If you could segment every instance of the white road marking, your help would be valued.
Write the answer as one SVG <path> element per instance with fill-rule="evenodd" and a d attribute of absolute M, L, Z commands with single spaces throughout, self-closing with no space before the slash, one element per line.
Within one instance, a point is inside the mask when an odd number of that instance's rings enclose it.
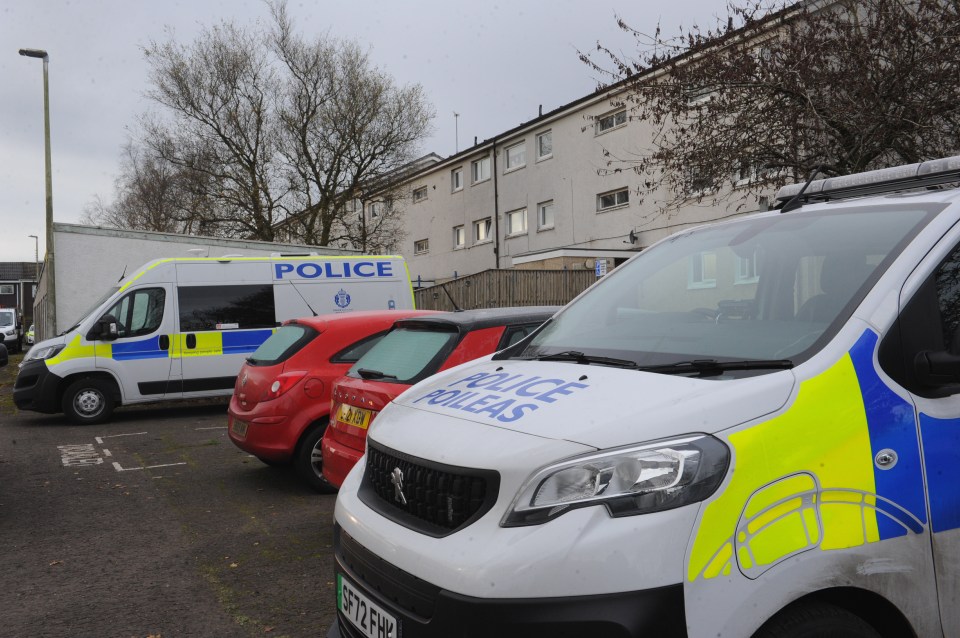
<path fill-rule="evenodd" d="M 128 468 L 123 468 L 118 462 L 113 462 L 113 466 L 117 472 L 134 471 L 164 467 L 169 467 L 173 466 L 186 465 L 186 462 L 182 462 L 176 463 L 147 466 Z"/>
<path fill-rule="evenodd" d="M 112 457 L 112 454 L 108 449 L 104 448 L 103 450 L 104 456 L 108 457 Z"/>
<path fill-rule="evenodd" d="M 73 466 L 94 465 L 103 464 L 103 459 L 96 450 L 93 444 L 80 444 L 78 445 L 69 445 L 57 446 L 61 454 L 61 459 L 63 466 L 68 467 Z"/>
<path fill-rule="evenodd" d="M 95 437 L 96 443 L 103 445 L 103 439 L 108 438 L 113 438 L 127 436 L 132 436 L 149 434 L 146 432 L 139 432 L 137 433 L 127 433 L 123 434 L 109 435 L 101 437 Z"/>

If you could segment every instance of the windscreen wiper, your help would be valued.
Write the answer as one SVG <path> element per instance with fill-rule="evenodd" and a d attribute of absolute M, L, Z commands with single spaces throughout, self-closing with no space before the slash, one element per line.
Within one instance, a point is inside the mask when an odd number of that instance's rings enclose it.
<path fill-rule="evenodd" d="M 637 368 L 637 363 L 630 360 L 598 356 L 588 355 L 582 352 L 570 350 L 531 358 L 528 360 L 543 361 L 569 361 L 584 365 L 601 365 L 625 368 Z"/>
<path fill-rule="evenodd" d="M 714 359 L 698 359 L 661 365 L 639 366 L 637 370 L 665 374 L 697 374 L 702 377 L 718 376 L 727 371 L 742 370 L 787 369 L 794 367 L 794 363 L 788 359 L 719 361 Z"/>
<path fill-rule="evenodd" d="M 392 375 L 376 370 L 374 370 L 363 368 L 357 370 L 357 373 L 364 379 L 397 379 L 396 375 Z"/>

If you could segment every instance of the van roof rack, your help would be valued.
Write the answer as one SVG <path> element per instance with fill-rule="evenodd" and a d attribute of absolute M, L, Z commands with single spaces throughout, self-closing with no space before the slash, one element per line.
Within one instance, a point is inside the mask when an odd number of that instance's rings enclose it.
<path fill-rule="evenodd" d="M 778 208 L 782 208 L 784 204 L 797 197 L 799 204 L 819 202 L 878 194 L 895 192 L 960 182 L 960 155 L 924 162 L 811 181 L 808 185 L 801 183 L 786 185 L 778 191 L 775 199 L 779 203 Z"/>

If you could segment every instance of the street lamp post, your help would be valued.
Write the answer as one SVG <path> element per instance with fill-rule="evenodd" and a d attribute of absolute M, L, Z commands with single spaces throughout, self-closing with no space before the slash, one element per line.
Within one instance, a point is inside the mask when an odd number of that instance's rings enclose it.
<path fill-rule="evenodd" d="M 34 235 L 27 235 L 31 238 L 34 238 L 35 242 L 35 274 L 34 281 L 35 285 L 38 281 L 39 273 L 39 266 L 38 243 L 38 236 Z"/>
<path fill-rule="evenodd" d="M 47 338 L 57 333 L 55 283 L 53 220 L 52 191 L 52 180 L 50 132 L 48 68 L 49 56 L 46 51 L 35 49 L 19 49 L 19 55 L 43 60 L 44 120 L 45 152 L 46 225 L 46 249 L 47 291 L 44 303 L 48 321 L 44 321 L 42 338 Z M 52 332 L 47 332 L 48 326 Z"/>

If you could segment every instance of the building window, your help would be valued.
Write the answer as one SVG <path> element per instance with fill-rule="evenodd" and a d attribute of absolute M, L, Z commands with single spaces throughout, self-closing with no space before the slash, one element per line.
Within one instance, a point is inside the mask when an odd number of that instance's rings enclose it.
<path fill-rule="evenodd" d="M 538 161 L 552 157 L 552 131 L 547 131 L 537 135 L 536 139 L 537 155 Z"/>
<path fill-rule="evenodd" d="M 551 200 L 538 204 L 538 230 L 549 229 L 554 227 L 554 204 L 553 200 Z"/>
<path fill-rule="evenodd" d="M 368 205 L 368 210 L 370 218 L 376 218 L 381 214 L 382 210 L 382 203 L 378 202 L 374 202 Z"/>
<path fill-rule="evenodd" d="M 413 199 L 414 203 L 423 201 L 427 199 L 428 195 L 428 190 L 427 186 L 423 186 L 413 190 Z"/>
<path fill-rule="evenodd" d="M 625 125 L 627 121 L 626 109 L 622 109 L 598 118 L 596 122 L 596 133 L 600 134 L 621 126 Z"/>
<path fill-rule="evenodd" d="M 454 249 L 460 249 L 465 247 L 465 227 L 462 225 L 453 228 L 453 245 Z"/>
<path fill-rule="evenodd" d="M 597 211 L 603 211 L 627 205 L 629 204 L 629 194 L 628 189 L 624 188 L 619 190 L 597 195 Z"/>
<path fill-rule="evenodd" d="M 429 250 L 429 239 L 422 239 L 414 242 L 414 254 L 420 254 L 427 253 Z"/>
<path fill-rule="evenodd" d="M 508 171 L 520 168 L 525 166 L 525 141 L 505 149 L 505 171 Z"/>
<path fill-rule="evenodd" d="M 757 268 L 757 257 L 755 252 L 745 257 L 737 256 L 737 270 L 735 276 L 735 284 L 748 284 L 755 283 L 759 280 Z"/>
<path fill-rule="evenodd" d="M 688 288 L 716 288 L 716 254 L 711 251 L 704 251 L 691 256 L 688 277 Z"/>
<path fill-rule="evenodd" d="M 486 219 L 475 221 L 473 225 L 474 227 L 474 243 L 481 243 L 491 241 L 492 219 L 487 217 Z"/>
<path fill-rule="evenodd" d="M 523 234 L 527 232 L 527 210 L 525 208 L 505 213 L 506 227 L 506 236 Z"/>
<path fill-rule="evenodd" d="M 684 182 L 686 194 L 692 197 L 700 197 L 705 193 L 712 189 L 713 185 L 708 175 L 696 167 L 691 167 L 686 170 L 684 178 Z"/>
<path fill-rule="evenodd" d="M 12 284 L 10 285 L 0 285 L 0 294 L 5 295 L 13 295 L 15 292 L 15 288 Z"/>
<path fill-rule="evenodd" d="M 455 192 L 459 191 L 463 189 L 463 170 L 461 166 L 457 168 L 452 170 L 451 175 L 451 191 Z"/>
<path fill-rule="evenodd" d="M 472 162 L 471 166 L 472 172 L 472 183 L 475 184 L 490 179 L 490 157 L 488 156 Z"/>
<path fill-rule="evenodd" d="M 717 87 L 713 85 L 703 85 L 701 86 L 689 85 L 684 88 L 684 92 L 686 96 L 687 105 L 691 107 L 708 102 L 717 94 Z"/>

